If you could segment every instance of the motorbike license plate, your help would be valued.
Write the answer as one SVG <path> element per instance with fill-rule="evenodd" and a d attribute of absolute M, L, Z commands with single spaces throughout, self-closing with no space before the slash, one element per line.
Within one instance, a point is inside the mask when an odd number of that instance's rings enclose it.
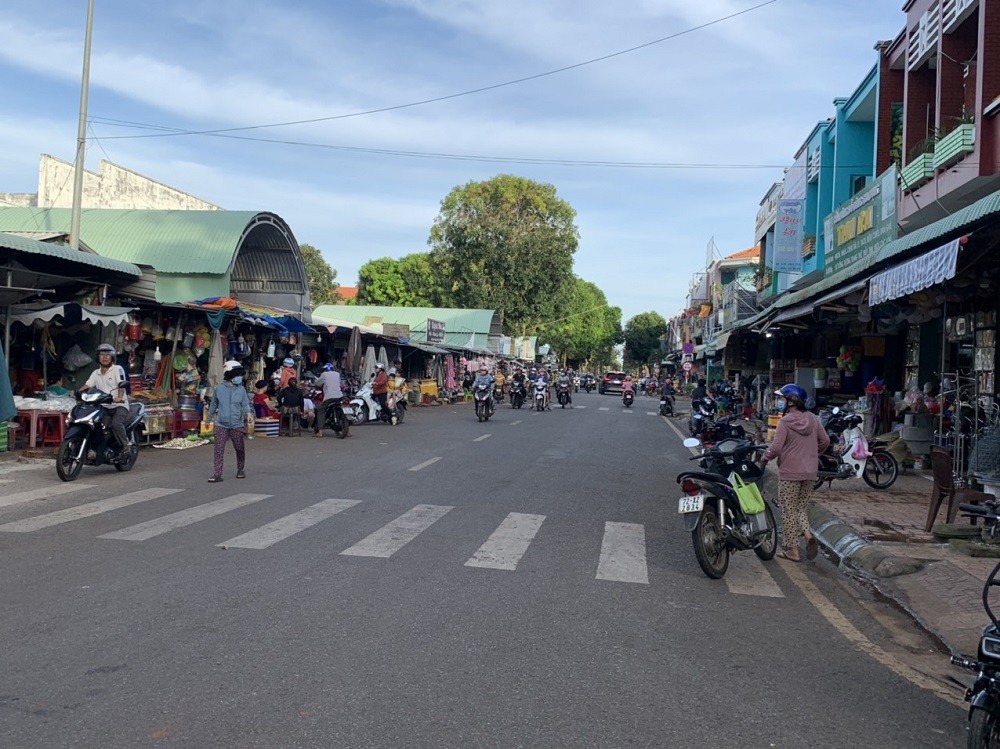
<path fill-rule="evenodd" d="M 686 496 L 679 499 L 678 513 L 683 514 L 699 512 L 703 509 L 705 497 L 702 493 L 694 496 Z"/>
<path fill-rule="evenodd" d="M 343 413 L 347 416 L 353 416 L 354 412 L 353 407 L 349 406 L 344 406 L 343 409 Z"/>

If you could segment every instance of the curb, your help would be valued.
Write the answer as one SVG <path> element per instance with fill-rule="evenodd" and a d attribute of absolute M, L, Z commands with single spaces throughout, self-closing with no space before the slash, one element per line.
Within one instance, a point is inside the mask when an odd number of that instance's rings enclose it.
<path fill-rule="evenodd" d="M 923 567 L 924 563 L 910 558 L 895 555 L 869 539 L 862 533 L 845 521 L 827 510 L 811 503 L 808 508 L 808 516 L 811 530 L 822 545 L 838 558 L 840 565 L 863 575 L 876 578 L 889 578 L 915 572 Z"/>

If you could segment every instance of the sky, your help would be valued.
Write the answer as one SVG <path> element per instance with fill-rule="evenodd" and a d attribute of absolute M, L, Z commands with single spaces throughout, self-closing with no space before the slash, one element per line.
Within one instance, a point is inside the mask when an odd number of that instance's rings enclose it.
<path fill-rule="evenodd" d="M 906 24 L 899 0 L 771 0 L 684 0 L 171 0 L 165 3 L 95 0 L 88 114 L 87 169 L 105 159 L 228 209 L 272 211 L 287 221 L 299 242 L 318 247 L 344 285 L 354 285 L 359 267 L 369 260 L 426 251 L 428 234 L 444 198 L 454 187 L 508 173 L 551 184 L 576 211 L 580 238 L 573 272 L 598 285 L 627 318 L 652 309 L 669 318 L 682 309 L 692 274 L 704 269 L 710 239 L 724 256 L 750 247 L 758 205 L 818 121 L 833 115 L 833 99 L 850 95 L 876 61 L 875 43 L 894 38 Z M 35 193 L 42 152 L 72 162 L 75 158 L 87 3 L 83 0 L 0 3 L 0 193 Z"/>

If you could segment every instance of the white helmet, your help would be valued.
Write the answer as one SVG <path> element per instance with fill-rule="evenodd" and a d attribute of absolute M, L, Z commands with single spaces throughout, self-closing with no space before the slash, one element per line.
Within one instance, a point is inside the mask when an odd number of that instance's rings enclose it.
<path fill-rule="evenodd" d="M 243 368 L 243 365 L 239 361 L 235 360 L 229 360 L 224 363 L 223 368 L 224 373 L 228 373 L 234 370 Z"/>
<path fill-rule="evenodd" d="M 390 375 L 396 375 L 397 371 L 395 367 L 390 367 L 388 371 L 389 376 Z"/>
<path fill-rule="evenodd" d="M 375 364 L 375 368 L 378 369 L 382 369 L 386 368 L 383 366 L 385 365 L 380 362 L 376 362 Z"/>

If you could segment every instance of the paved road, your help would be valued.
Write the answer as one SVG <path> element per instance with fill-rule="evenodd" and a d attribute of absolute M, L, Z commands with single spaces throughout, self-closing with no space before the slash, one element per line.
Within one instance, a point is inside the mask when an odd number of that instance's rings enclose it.
<path fill-rule="evenodd" d="M 679 440 L 643 397 L 629 413 L 616 397 L 579 394 L 576 409 L 536 414 L 503 406 L 488 423 L 479 424 L 468 405 L 414 410 L 398 428 L 375 423 L 354 429 L 350 439 L 257 439 L 251 443 L 247 481 L 237 481 L 231 452 L 224 483 L 209 486 L 210 450 L 144 450 L 132 474 L 86 468 L 77 483 L 61 484 L 49 469 L 0 473 L 3 650 L 0 656 L 0 742 L 5 747 L 80 747 L 719 746 L 958 747 L 964 740 L 964 715 L 954 704 L 913 684 L 843 635 L 803 592 L 803 585 L 844 613 L 845 620 L 869 632 L 874 620 L 827 564 L 787 567 L 740 554 L 724 581 L 710 581 L 700 572 L 676 512 L 674 474 L 689 463 Z M 898 649 L 916 657 L 929 646 L 915 634 Z M 870 637 L 891 652 L 895 636 L 882 631 Z"/>

